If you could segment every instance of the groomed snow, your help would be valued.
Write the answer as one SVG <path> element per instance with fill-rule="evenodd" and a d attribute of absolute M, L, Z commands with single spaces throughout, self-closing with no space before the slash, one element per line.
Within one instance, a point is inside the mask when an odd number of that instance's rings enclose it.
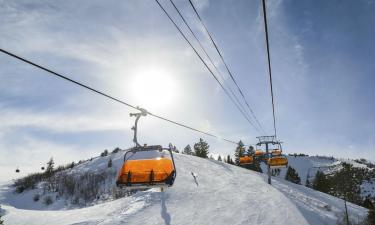
<path fill-rule="evenodd" d="M 208 224 L 218 225 L 223 224 L 278 224 L 282 225 L 325 224 L 336 224 L 337 216 L 343 212 L 343 202 L 331 196 L 297 185 L 292 184 L 280 179 L 275 179 L 272 186 L 267 185 L 265 175 L 223 163 L 217 161 L 179 154 L 174 154 L 177 168 L 177 176 L 174 186 L 163 192 L 158 189 L 151 189 L 147 191 L 137 193 L 132 196 L 79 209 L 62 210 L 30 210 L 20 207 L 20 202 L 15 206 L 9 199 L 9 190 L 3 190 L 0 194 L 0 203 L 7 213 L 4 217 L 5 224 L 119 224 Z M 105 169 L 108 157 L 94 159 L 76 167 L 76 170 L 93 169 Z M 363 218 L 367 210 L 361 207 L 349 204 L 349 211 L 353 218 Z M 112 156 L 114 160 L 114 165 L 117 169 L 121 164 L 123 152 Z M 195 182 L 192 172 L 197 176 Z M 8 192 L 8 196 L 4 197 Z"/>

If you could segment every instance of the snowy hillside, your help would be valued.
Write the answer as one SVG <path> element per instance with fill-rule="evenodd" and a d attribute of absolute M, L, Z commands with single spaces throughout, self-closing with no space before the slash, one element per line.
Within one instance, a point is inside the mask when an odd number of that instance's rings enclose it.
<path fill-rule="evenodd" d="M 295 168 L 301 179 L 301 184 L 304 185 L 306 184 L 306 180 L 309 179 L 310 183 L 313 181 L 317 171 L 319 170 L 327 174 L 332 174 L 342 169 L 342 164 L 344 163 L 351 164 L 353 167 L 367 169 L 371 172 L 374 168 L 370 168 L 366 165 L 349 159 L 337 159 L 332 157 L 316 156 L 288 156 L 288 165 Z M 363 183 L 361 186 L 361 196 L 364 197 L 369 196 L 375 199 L 375 180 L 373 179 L 368 181 L 363 179 Z M 284 179 L 286 173 L 286 169 L 281 170 L 280 174 L 277 174 L 276 177 Z M 262 162 L 261 167 L 265 174 L 267 170 L 267 166 Z"/>
<path fill-rule="evenodd" d="M 288 165 L 294 168 L 298 173 L 301 179 L 301 183 L 305 186 L 306 178 L 308 177 L 312 180 L 318 170 L 324 171 L 327 172 L 338 163 L 340 163 L 340 161 L 338 161 L 334 158 L 329 157 L 309 156 L 287 156 L 288 158 Z M 280 173 L 277 177 L 283 178 L 285 177 L 286 169 L 280 171 Z M 265 172 L 267 171 L 267 166 L 263 163 L 262 162 L 261 167 L 264 173 Z"/>
<path fill-rule="evenodd" d="M 336 224 L 337 216 L 342 217 L 344 205 L 342 200 L 277 178 L 273 180 L 273 186 L 267 185 L 265 174 L 261 174 L 217 161 L 179 154 L 175 154 L 177 170 L 177 177 L 173 187 L 163 192 L 158 189 L 151 189 L 147 191 L 138 192 L 130 196 L 111 201 L 107 200 L 91 206 L 72 209 L 61 198 L 48 206 L 33 202 L 32 194 L 40 189 L 25 192 L 21 194 L 13 194 L 12 189 L 5 185 L 1 186 L 0 197 L 0 203 L 5 211 L 5 224 L 141 224 L 261 224 L 299 224 Z M 120 167 L 123 157 L 123 151 L 104 157 L 99 157 L 76 166 L 70 173 L 82 173 L 86 171 L 99 171 L 107 170 L 107 162 L 112 156 L 115 171 Z M 348 203 L 350 217 L 355 221 L 364 217 L 367 213 L 367 209 Z M 113 187 L 114 183 L 105 183 L 104 186 Z M 197 174 L 197 180 L 192 176 L 192 172 Z"/>

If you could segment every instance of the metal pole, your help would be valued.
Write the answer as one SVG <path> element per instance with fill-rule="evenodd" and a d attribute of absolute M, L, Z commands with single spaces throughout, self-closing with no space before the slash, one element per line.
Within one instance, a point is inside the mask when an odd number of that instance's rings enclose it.
<path fill-rule="evenodd" d="M 348 214 L 346 200 L 346 196 L 344 199 L 345 209 L 346 217 L 347 225 L 350 225 L 349 220 Z"/>
<path fill-rule="evenodd" d="M 267 168 L 268 180 L 268 184 L 272 185 L 271 184 L 271 173 L 270 166 L 267 160 Z M 266 143 L 266 157 L 269 157 L 269 152 L 268 143 Z"/>

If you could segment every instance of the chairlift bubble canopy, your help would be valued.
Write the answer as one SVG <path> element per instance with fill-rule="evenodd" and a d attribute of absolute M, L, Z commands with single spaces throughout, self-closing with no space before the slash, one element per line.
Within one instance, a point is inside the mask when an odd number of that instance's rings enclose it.
<path fill-rule="evenodd" d="M 154 145 L 156 146 L 135 147 L 130 150 L 125 154 L 124 158 L 124 162 L 122 167 L 119 173 L 116 184 L 119 186 L 131 188 L 131 187 L 138 188 L 150 188 L 154 186 L 168 187 L 173 185 L 176 175 L 176 171 L 174 162 L 173 155 L 170 149 L 164 149 L 159 145 Z"/>

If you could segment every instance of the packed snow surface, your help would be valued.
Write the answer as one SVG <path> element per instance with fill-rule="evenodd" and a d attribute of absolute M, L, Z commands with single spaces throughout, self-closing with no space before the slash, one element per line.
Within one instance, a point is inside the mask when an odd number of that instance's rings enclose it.
<path fill-rule="evenodd" d="M 177 176 L 174 186 L 162 192 L 156 188 L 138 192 L 134 195 L 84 208 L 68 209 L 53 205 L 44 209 L 35 204 L 34 209 L 30 202 L 31 194 L 14 195 L 7 186 L 3 184 L 0 194 L 0 203 L 5 211 L 5 224 L 92 224 L 185 224 L 225 225 L 230 224 L 278 224 L 282 225 L 327 224 L 336 224 L 337 216 L 343 213 L 344 205 L 343 201 L 333 197 L 307 188 L 300 185 L 295 185 L 278 178 L 273 179 L 273 186 L 268 185 L 265 175 L 213 160 L 206 159 L 180 154 L 175 154 Z M 115 169 L 120 167 L 123 153 L 122 152 L 106 157 L 100 157 L 77 166 L 74 170 L 98 170 L 105 169 L 108 157 L 112 157 Z M 366 209 L 349 203 L 349 213 L 352 218 L 363 218 L 367 213 Z"/>

